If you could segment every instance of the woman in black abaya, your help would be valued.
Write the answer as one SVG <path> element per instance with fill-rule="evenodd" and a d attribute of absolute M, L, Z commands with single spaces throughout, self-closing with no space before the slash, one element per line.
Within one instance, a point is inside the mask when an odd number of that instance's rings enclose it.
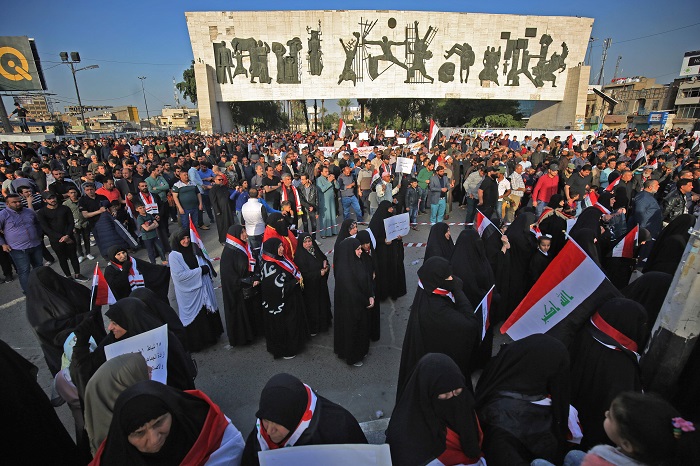
<path fill-rule="evenodd" d="M 438 256 L 450 260 L 454 248 L 454 244 L 452 240 L 448 224 L 444 222 L 439 222 L 431 227 L 426 246 L 424 261 L 434 256 Z"/>
<path fill-rule="evenodd" d="M 695 223 L 695 216 L 688 214 L 682 214 L 672 221 L 661 231 L 652 248 L 643 271 L 645 273 L 652 271 L 663 272 L 674 275 L 680 262 L 687 243 L 690 237 L 689 230 Z"/>
<path fill-rule="evenodd" d="M 368 230 L 362 230 L 357 233 L 356 238 L 360 241 L 363 251 L 361 257 L 362 263 L 364 264 L 367 274 L 371 281 L 372 291 L 373 295 L 376 296 L 376 254 L 372 245 L 372 240 Z M 369 309 L 369 330 L 370 340 L 376 343 L 380 338 L 380 327 L 381 305 L 379 301 L 375 299 L 373 307 Z"/>
<path fill-rule="evenodd" d="M 474 399 L 463 375 L 453 360 L 444 354 L 429 353 L 419 361 L 392 413 L 387 432 L 387 442 L 390 446 L 393 464 L 399 466 L 413 466 L 426 465 L 437 459 L 442 465 L 475 464 L 482 455 L 480 450 L 482 435 L 474 408 Z"/>
<path fill-rule="evenodd" d="M 57 273 L 49 267 L 42 266 L 32 270 L 29 277 L 26 299 L 26 312 L 27 318 L 40 344 L 47 365 L 53 377 L 61 370 L 61 359 L 64 352 L 64 342 L 70 334 L 85 318 L 90 317 L 97 323 L 93 336 L 96 341 L 100 341 L 106 335 L 101 321 L 100 306 L 96 307 L 96 313 L 88 314 L 91 308 L 90 298 L 91 294 L 90 290 L 71 279 Z"/>
<path fill-rule="evenodd" d="M 358 229 L 356 221 L 350 218 L 344 220 L 341 225 L 337 236 L 334 245 L 334 250 L 338 247 L 343 240 L 349 237 L 354 237 L 357 233 Z M 335 265 L 335 257 L 334 255 L 333 265 Z"/>
<path fill-rule="evenodd" d="M 566 243 L 567 220 L 572 218 L 564 212 L 565 200 L 560 194 L 553 194 L 550 201 L 537 221 L 537 225 L 542 235 L 551 235 L 551 245 L 548 254 L 553 259 L 559 253 Z"/>
<path fill-rule="evenodd" d="M 490 466 L 525 466 L 538 457 L 556 464 L 562 464 L 559 455 L 560 444 L 565 441 L 568 433 L 567 423 L 570 399 L 569 356 L 565 345 L 555 338 L 544 334 L 535 334 L 503 346 L 498 354 L 483 371 L 476 388 L 476 399 L 477 411 L 484 433 L 483 450 Z"/>
<path fill-rule="evenodd" d="M 157 294 L 161 300 L 168 303 L 168 294 L 170 283 L 170 268 L 166 266 L 153 264 L 130 256 L 125 248 L 118 246 L 113 246 L 108 251 L 110 262 L 104 269 L 104 276 L 117 300 L 128 297 L 132 290 L 143 287 L 149 288 Z"/>
<path fill-rule="evenodd" d="M 401 398 L 402 393 L 410 376 L 419 360 L 428 353 L 444 353 L 453 359 L 468 382 L 471 391 L 470 374 L 474 355 L 481 340 L 481 323 L 474 314 L 474 310 L 463 291 L 462 281 L 454 275 L 448 261 L 439 257 L 434 257 L 427 260 L 418 271 L 419 282 L 412 305 L 403 343 L 397 388 L 397 400 Z"/>
<path fill-rule="evenodd" d="M 258 293 L 246 300 L 242 288 L 259 287 L 259 281 L 255 275 L 256 261 L 250 248 L 246 231 L 244 225 L 232 225 L 226 234 L 224 248 L 222 252 L 220 269 L 222 284 L 222 290 L 227 337 L 231 346 L 246 345 L 252 343 L 256 337 L 264 334 L 264 323 L 262 319 L 261 299 Z"/>
<path fill-rule="evenodd" d="M 319 333 L 328 331 L 333 316 L 331 312 L 331 303 L 328 285 L 328 279 L 330 268 L 327 258 L 313 239 L 310 233 L 302 233 L 299 238 L 299 246 L 295 254 L 294 261 L 302 275 L 304 286 L 302 292 L 304 300 L 308 325 L 311 336 L 315 336 Z"/>
<path fill-rule="evenodd" d="M 404 253 L 402 237 L 397 238 L 392 241 L 386 241 L 386 233 L 383 220 L 394 215 L 394 208 L 392 203 L 388 201 L 382 201 L 379 205 L 370 222 L 369 227 L 376 241 L 377 269 L 376 274 L 377 291 L 375 298 L 381 302 L 389 298 L 395 300 L 407 293 L 404 263 Z"/>
<path fill-rule="evenodd" d="M 362 365 L 362 360 L 369 352 L 369 310 L 373 307 L 375 299 L 373 293 L 371 278 L 361 258 L 362 250 L 360 242 L 357 238 L 347 238 L 338 247 L 335 252 L 337 259 L 335 273 L 334 306 L 335 314 L 334 337 L 334 352 L 348 363 L 358 367 Z"/>
<path fill-rule="evenodd" d="M 504 304 L 503 317 L 507 318 L 522 300 L 525 296 L 528 290 L 528 281 L 527 274 L 531 257 L 536 252 L 537 244 L 535 235 L 531 232 L 530 228 L 535 222 L 536 218 L 535 214 L 528 212 L 522 212 L 513 222 L 508 228 L 505 234 L 508 238 L 510 246 L 510 272 L 509 289 L 507 297 L 503 300 Z"/>
<path fill-rule="evenodd" d="M 163 302 L 154 292 L 147 288 L 137 288 L 130 293 L 130 297 L 138 299 L 145 303 L 151 316 L 168 325 L 168 330 L 174 334 L 180 341 L 185 349 L 188 350 L 187 338 L 185 329 L 181 322 L 177 313 L 170 305 Z"/>
<path fill-rule="evenodd" d="M 286 259 L 284 255 L 285 250 L 281 240 L 277 238 L 270 238 L 263 243 L 262 252 L 261 282 L 262 304 L 265 323 L 267 350 L 276 358 L 290 359 L 296 356 L 303 348 L 309 338 L 309 334 L 301 291 L 301 283 L 302 277 L 295 264 Z"/>
<path fill-rule="evenodd" d="M 642 391 L 638 359 L 648 332 L 646 312 L 642 305 L 625 298 L 615 298 L 604 303 L 579 333 L 572 349 L 571 372 L 571 383 L 572 391 L 571 404 L 578 410 L 579 418 L 584 435 L 581 445 L 586 450 L 598 444 L 612 444 L 608 438 L 603 427 L 606 411 L 615 397 L 623 391 Z"/>
<path fill-rule="evenodd" d="M 648 325 L 648 329 L 650 332 L 656 321 L 673 279 L 673 275 L 662 272 L 648 272 L 643 274 L 636 280 L 621 290 L 624 297 L 643 305 L 647 313 Z M 646 343 L 642 347 L 646 346 Z"/>
<path fill-rule="evenodd" d="M 582 229 L 587 229 L 592 231 L 595 233 L 595 237 L 598 238 L 601 233 L 600 229 L 602 225 L 601 218 L 603 214 L 602 211 L 595 207 L 586 207 L 577 218 L 569 233 L 570 236 Z"/>
<path fill-rule="evenodd" d="M 582 228 L 571 233 L 571 237 L 599 267 L 601 267 L 599 246 L 598 248 L 596 233 L 592 230 L 587 228 Z"/>

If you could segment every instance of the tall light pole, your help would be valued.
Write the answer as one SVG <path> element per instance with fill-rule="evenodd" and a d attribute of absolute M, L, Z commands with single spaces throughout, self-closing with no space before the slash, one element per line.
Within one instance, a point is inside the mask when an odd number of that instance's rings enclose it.
<path fill-rule="evenodd" d="M 141 80 L 143 96 L 144 96 L 144 101 L 147 114 L 147 119 L 149 127 L 149 129 L 151 128 L 149 111 L 148 109 L 145 91 L 144 84 L 144 80 L 148 78 L 144 76 L 140 76 L 137 78 Z"/>
<path fill-rule="evenodd" d="M 86 136 L 88 136 L 89 132 L 84 113 L 76 77 L 76 73 L 79 71 L 99 68 L 99 65 L 91 65 L 81 68 L 75 69 L 74 64 L 79 63 L 81 60 L 78 52 L 70 52 L 70 60 L 67 52 L 61 52 L 60 55 L 62 62 L 69 65 L 72 73 L 82 121 Z"/>

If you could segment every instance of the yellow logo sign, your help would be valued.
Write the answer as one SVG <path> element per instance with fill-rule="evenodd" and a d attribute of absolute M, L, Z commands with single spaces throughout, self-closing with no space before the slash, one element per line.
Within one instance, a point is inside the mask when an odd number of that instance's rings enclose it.
<path fill-rule="evenodd" d="M 6 46 L 4 47 L 0 47 L 0 75 L 11 81 L 19 81 L 23 80 L 32 81 L 32 77 L 29 73 L 29 67 L 27 59 L 23 54 L 13 47 Z"/>

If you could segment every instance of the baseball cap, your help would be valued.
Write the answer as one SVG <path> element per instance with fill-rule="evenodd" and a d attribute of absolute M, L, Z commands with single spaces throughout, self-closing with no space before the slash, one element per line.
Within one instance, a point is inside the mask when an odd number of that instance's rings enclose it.
<path fill-rule="evenodd" d="M 569 163 L 567 166 L 567 168 L 572 170 L 576 168 L 574 164 L 573 163 Z"/>
<path fill-rule="evenodd" d="M 553 163 L 549 165 L 549 170 L 556 171 L 560 170 L 558 164 L 554 163 Z"/>

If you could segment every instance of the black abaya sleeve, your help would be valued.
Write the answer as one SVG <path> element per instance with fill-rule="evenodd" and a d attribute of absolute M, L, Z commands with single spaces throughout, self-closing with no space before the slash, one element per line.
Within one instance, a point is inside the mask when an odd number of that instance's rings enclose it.
<path fill-rule="evenodd" d="M 118 300 L 129 296 L 131 292 L 131 288 L 128 280 L 130 269 L 130 262 L 129 267 L 124 266 L 120 272 L 116 267 L 109 265 L 104 269 L 104 276 L 115 298 Z M 143 274 L 142 269 L 141 272 Z"/>

